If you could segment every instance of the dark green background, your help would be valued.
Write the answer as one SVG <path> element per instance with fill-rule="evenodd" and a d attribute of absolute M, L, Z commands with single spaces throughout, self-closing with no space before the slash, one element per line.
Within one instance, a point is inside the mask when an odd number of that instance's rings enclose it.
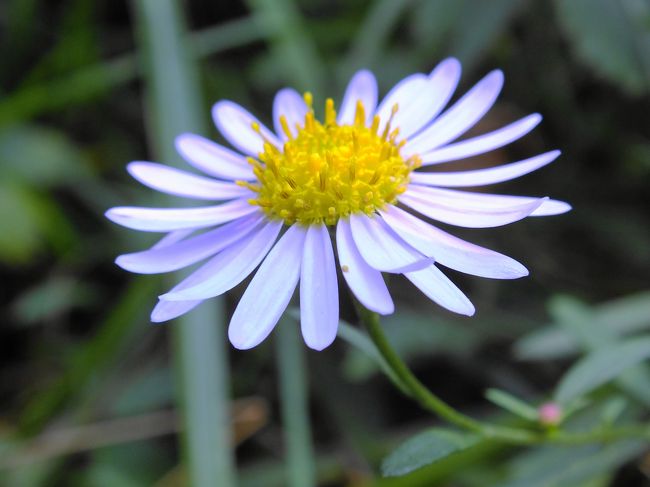
<path fill-rule="evenodd" d="M 453 55 L 464 63 L 459 96 L 490 70 L 501 67 L 507 80 L 500 100 L 477 127 L 477 132 L 491 130 L 534 111 L 544 115 L 544 123 L 530 135 L 508 147 L 455 165 L 466 168 L 506 163 L 556 148 L 564 154 L 548 168 L 488 191 L 553 197 L 569 201 L 575 209 L 567 215 L 527 220 L 505 228 L 467 231 L 454 229 L 454 233 L 517 258 L 529 268 L 532 276 L 518 281 L 492 281 L 448 272 L 479 310 L 473 319 L 456 318 L 428 301 L 398 277 L 390 279 L 398 310 L 385 324 L 393 342 L 430 388 L 456 406 L 477 416 L 495 413 L 483 396 L 486 387 L 498 387 L 537 403 L 547 396 L 577 350 L 557 354 L 557 342 L 537 347 L 535 361 L 519 339 L 551 322 L 571 322 L 578 312 L 599 314 L 598 304 L 616 298 L 628 298 L 605 320 L 588 322 L 615 328 L 635 313 L 636 332 L 646 329 L 650 262 L 650 5 L 641 0 L 421 0 L 399 1 L 253 0 L 249 2 L 193 0 L 181 3 L 193 33 L 189 44 L 199 56 L 206 124 L 212 103 L 224 97 L 239 102 L 268 123 L 274 91 L 286 85 L 314 91 L 319 104 L 327 95 L 339 100 L 349 76 L 361 66 L 375 71 L 383 94 L 399 79 L 415 71 L 430 71 L 442 58 Z M 2 306 L 0 332 L 0 454 L 0 486 L 184 486 L 178 466 L 178 447 L 167 420 L 150 439 L 100 447 L 101 432 L 83 439 L 76 454 L 65 454 L 61 439 L 47 437 L 31 451 L 20 448 L 53 427 L 60 431 L 108 420 L 172 409 L 175 404 L 168 325 L 150 326 L 147 315 L 165 284 L 159 276 L 136 278 L 113 265 L 114 256 L 151 244 L 151 237 L 114 226 L 102 217 L 109 206 L 152 203 L 156 197 L 126 176 L 125 163 L 151 157 L 140 76 L 145 65 L 137 50 L 132 6 L 122 1 L 46 0 L 4 0 L 0 7 L 0 274 Z M 431 419 L 397 392 L 369 360 L 340 339 L 323 353 L 308 352 L 312 423 L 321 485 L 375 485 L 380 459 L 405 436 L 431 424 Z M 606 461 L 584 447 L 557 452 L 503 449 L 480 451 L 412 478 L 384 485 L 515 486 L 595 486 L 644 485 L 638 447 Z M 255 434 L 236 450 L 242 485 L 283 485 L 274 350 L 270 339 L 251 352 L 230 351 L 233 397 L 257 400 Z M 594 461 L 582 476 L 545 480 L 544 476 L 590 459 Z M 228 317 L 244 287 L 240 286 L 227 297 Z M 348 298 L 342 299 L 342 318 L 355 320 Z"/>

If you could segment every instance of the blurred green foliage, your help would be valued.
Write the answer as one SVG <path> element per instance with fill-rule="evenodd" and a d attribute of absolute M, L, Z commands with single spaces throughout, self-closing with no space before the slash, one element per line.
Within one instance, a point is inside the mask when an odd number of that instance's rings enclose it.
<path fill-rule="evenodd" d="M 508 424 L 531 423 L 530 411 L 554 395 L 566 403 L 564 427 L 577 433 L 612 424 L 648 423 L 650 371 L 647 366 L 650 317 L 650 9 L 644 0 L 394 0 L 307 0 L 207 2 L 190 0 L 180 3 L 193 28 L 187 42 L 200 61 L 200 84 L 209 103 L 225 97 L 241 103 L 268 122 L 273 92 L 286 85 L 339 97 L 349 76 L 362 66 L 375 70 L 383 92 L 410 72 L 430 70 L 440 59 L 454 54 L 464 63 L 460 94 L 489 70 L 500 66 L 507 76 L 504 95 L 479 128 L 488 129 L 535 110 L 546 116 L 540 129 L 512 147 L 465 164 L 496 164 L 557 147 L 565 153 L 553 166 L 495 191 L 549 195 L 572 202 L 575 211 L 565 216 L 519 223 L 504 231 L 458 233 L 473 241 L 515 256 L 531 270 L 530 278 L 513 283 L 452 276 L 477 304 L 477 316 L 468 321 L 448 314 L 393 279 L 398 312 L 383 322 L 391 342 L 431 390 L 474 416 Z M 168 326 L 149 326 L 147 316 L 164 283 L 157 277 L 132 278 L 111 264 L 117 254 L 152 243 L 147 237 L 113 227 L 101 216 L 109 206 L 152 202 L 153 195 L 128 179 L 124 167 L 129 160 L 153 158 L 145 143 L 153 128 L 146 115 L 141 78 L 147 65 L 134 35 L 133 5 L 127 2 L 71 0 L 7 0 L 0 5 L 0 265 L 3 304 L 0 346 L 0 485 L 10 487 L 63 486 L 187 486 L 173 419 L 151 420 L 177 408 Z M 319 485 L 571 487 L 640 486 L 648 482 L 648 445 L 639 440 L 621 440 L 606 444 L 522 448 L 483 441 L 471 442 L 459 433 L 443 430 L 379 374 L 385 367 L 362 330 L 345 324 L 335 345 L 322 354 L 308 353 L 306 368 L 315 451 L 314 465 Z M 279 381 L 272 343 L 246 353 L 231 353 L 231 384 L 234 398 L 264 397 L 267 408 L 233 408 L 239 486 L 286 486 Z M 350 323 L 357 321 L 350 302 L 342 301 L 342 317 Z M 210 104 L 198 109 L 208 124 Z M 229 314 L 240 289 L 226 303 Z M 112 435 L 99 434 L 108 420 Z M 385 473 L 408 475 L 382 478 L 382 458 Z"/>

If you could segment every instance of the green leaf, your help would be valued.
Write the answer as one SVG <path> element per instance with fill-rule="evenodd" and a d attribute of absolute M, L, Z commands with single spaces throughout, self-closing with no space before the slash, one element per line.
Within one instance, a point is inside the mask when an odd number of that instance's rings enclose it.
<path fill-rule="evenodd" d="M 434 428 L 421 433 L 409 439 L 382 461 L 382 475 L 387 476 L 401 476 L 456 453 L 474 446 L 480 438 L 476 435 L 440 428 Z"/>
<path fill-rule="evenodd" d="M 514 468 L 508 481 L 500 483 L 500 487 L 576 487 L 615 470 L 621 465 L 629 461 L 640 454 L 647 446 L 643 440 L 626 440 L 604 446 L 590 445 L 567 447 L 549 446 L 534 449 L 515 459 L 513 463 Z"/>
<path fill-rule="evenodd" d="M 551 301 L 550 311 L 557 321 L 579 344 L 585 351 L 592 352 L 609 347 L 618 342 L 617 335 L 608 328 L 594 323 L 592 319 L 593 314 L 589 308 L 574 298 L 559 296 Z M 650 406 L 650 370 L 646 367 L 639 367 L 627 371 L 617 378 L 617 384 L 629 394 Z"/>
<path fill-rule="evenodd" d="M 514 349 L 515 354 L 518 358 L 528 360 L 547 360 L 567 357 L 577 353 L 581 349 L 581 344 L 569 330 L 562 326 L 560 321 L 572 314 L 576 316 L 577 308 L 574 312 L 567 308 L 568 304 L 567 298 L 563 296 L 562 301 L 551 300 L 549 311 L 556 320 L 552 323 L 525 336 L 516 343 Z M 589 327 L 593 330 L 606 330 L 617 337 L 645 330 L 650 328 L 650 291 L 645 291 L 612 300 L 589 308 Z M 586 305 L 573 299 L 575 305 L 585 309 Z"/>
<path fill-rule="evenodd" d="M 69 140 L 64 134 L 56 130 L 31 125 L 5 127 L 0 132 L 0 165 L 3 169 L 3 178 L 10 178 L 38 186 L 47 186 L 78 181 L 80 176 L 84 174 L 84 159 L 81 153 Z"/>
<path fill-rule="evenodd" d="M 650 358 L 650 337 L 629 340 L 595 352 L 588 355 L 573 366 L 560 381 L 556 390 L 555 396 L 558 401 L 565 404 L 573 399 L 586 394 L 615 378 L 625 370 L 645 360 Z"/>
<path fill-rule="evenodd" d="M 12 305 L 12 313 L 18 317 L 23 326 L 41 323 L 45 320 L 51 320 L 59 317 L 74 308 L 87 305 L 96 301 L 98 290 L 87 283 L 82 283 L 68 276 L 55 275 L 40 281 L 37 285 L 23 293 Z"/>
<path fill-rule="evenodd" d="M 73 232 L 66 218 L 55 203 L 48 195 L 35 190 L 32 186 L 8 180 L 0 182 L 0 221 L 11 222 L 11 225 L 5 225 L 0 233 L 0 260 L 13 265 L 28 262 L 45 244 L 49 244 L 57 250 L 64 251 L 68 249 L 73 239 Z"/>
<path fill-rule="evenodd" d="M 487 390 L 485 396 L 489 401 L 518 416 L 531 421 L 537 421 L 539 417 L 536 408 L 516 397 L 502 390 L 492 388 Z"/>
<path fill-rule="evenodd" d="M 618 84 L 630 93 L 638 95 L 648 91 L 650 84 L 650 31 L 648 27 L 650 20 L 650 4 L 636 0 L 556 0 L 555 5 L 560 22 L 577 56 L 603 76 Z"/>

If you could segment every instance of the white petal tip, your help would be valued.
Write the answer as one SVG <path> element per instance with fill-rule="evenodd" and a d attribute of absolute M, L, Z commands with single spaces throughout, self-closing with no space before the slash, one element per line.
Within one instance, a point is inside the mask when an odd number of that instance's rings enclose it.
<path fill-rule="evenodd" d="M 492 71 L 487 75 L 494 79 L 500 81 L 500 83 L 503 83 L 504 79 L 504 75 L 503 71 L 499 69 L 496 69 Z"/>
<path fill-rule="evenodd" d="M 391 303 L 386 303 L 378 306 L 373 304 L 364 304 L 365 307 L 371 311 L 375 312 L 383 316 L 393 314 L 395 310 L 394 303 L 390 302 Z"/>
<path fill-rule="evenodd" d="M 545 216 L 551 216 L 563 214 L 568 212 L 572 210 L 572 206 L 564 201 L 552 200 L 547 197 L 542 200 L 542 203 L 529 215 L 534 217 Z"/>
<path fill-rule="evenodd" d="M 182 133 L 177 135 L 174 140 L 174 144 L 176 151 L 182 154 L 184 152 L 183 149 L 196 135 L 189 133 Z"/>
<path fill-rule="evenodd" d="M 495 277 L 502 279 L 517 279 L 525 277 L 530 274 L 528 269 L 518 262 L 508 258 L 508 262 L 504 263 L 499 271 L 495 273 Z"/>
<path fill-rule="evenodd" d="M 239 350 L 248 350 L 253 348 L 260 343 L 258 342 L 252 342 L 248 340 L 239 337 L 229 336 L 229 340 L 233 347 Z"/>
<path fill-rule="evenodd" d="M 116 258 L 114 262 L 119 267 L 125 270 L 130 271 L 128 259 L 121 255 Z"/>
<path fill-rule="evenodd" d="M 159 324 L 165 322 L 166 322 L 172 319 L 164 315 L 159 314 L 154 311 L 151 315 L 150 317 L 150 321 L 155 324 Z"/>
<path fill-rule="evenodd" d="M 437 66 L 435 66 L 431 73 L 432 74 L 439 69 L 443 69 L 452 73 L 459 75 L 462 68 L 460 61 L 456 58 L 452 57 L 448 57 L 440 62 Z"/>
<path fill-rule="evenodd" d="M 305 344 L 311 349 L 319 352 L 322 351 L 328 347 L 333 343 L 334 339 L 329 339 L 327 340 L 318 342 L 318 341 L 313 342 L 305 340 Z"/>
<path fill-rule="evenodd" d="M 109 220 L 115 223 L 119 224 L 121 219 L 120 216 L 119 212 L 119 208 L 111 208 L 104 213 L 104 216 Z"/>

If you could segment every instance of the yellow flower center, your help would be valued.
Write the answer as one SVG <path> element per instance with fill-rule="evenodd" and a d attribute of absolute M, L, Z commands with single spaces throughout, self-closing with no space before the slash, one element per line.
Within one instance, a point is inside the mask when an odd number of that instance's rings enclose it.
<path fill-rule="evenodd" d="M 379 133 L 380 119 L 376 115 L 370 127 L 366 126 L 365 110 L 362 103 L 357 103 L 353 125 L 337 125 L 333 100 L 327 99 L 324 124 L 314 118 L 311 94 L 306 93 L 304 97 L 309 109 L 302 125 L 296 124 L 297 136 L 292 133 L 284 116 L 280 118 L 283 129 L 288 139 L 281 150 L 267 141 L 257 159 L 249 158 L 258 181 L 254 183 L 238 182 L 257 193 L 257 198 L 250 200 L 251 204 L 259 205 L 270 219 L 281 219 L 287 224 L 299 223 L 307 225 L 317 223 L 333 225 L 342 217 L 361 212 L 370 215 L 387 204 L 395 201 L 398 195 L 405 191 L 411 171 L 420 165 L 419 157 L 404 158 L 399 154 L 404 141 L 397 143 L 398 129 L 391 130 L 390 119 Z M 259 127 L 255 123 L 253 127 L 259 134 Z M 392 111 L 391 120 L 397 109 L 396 105 Z"/>

